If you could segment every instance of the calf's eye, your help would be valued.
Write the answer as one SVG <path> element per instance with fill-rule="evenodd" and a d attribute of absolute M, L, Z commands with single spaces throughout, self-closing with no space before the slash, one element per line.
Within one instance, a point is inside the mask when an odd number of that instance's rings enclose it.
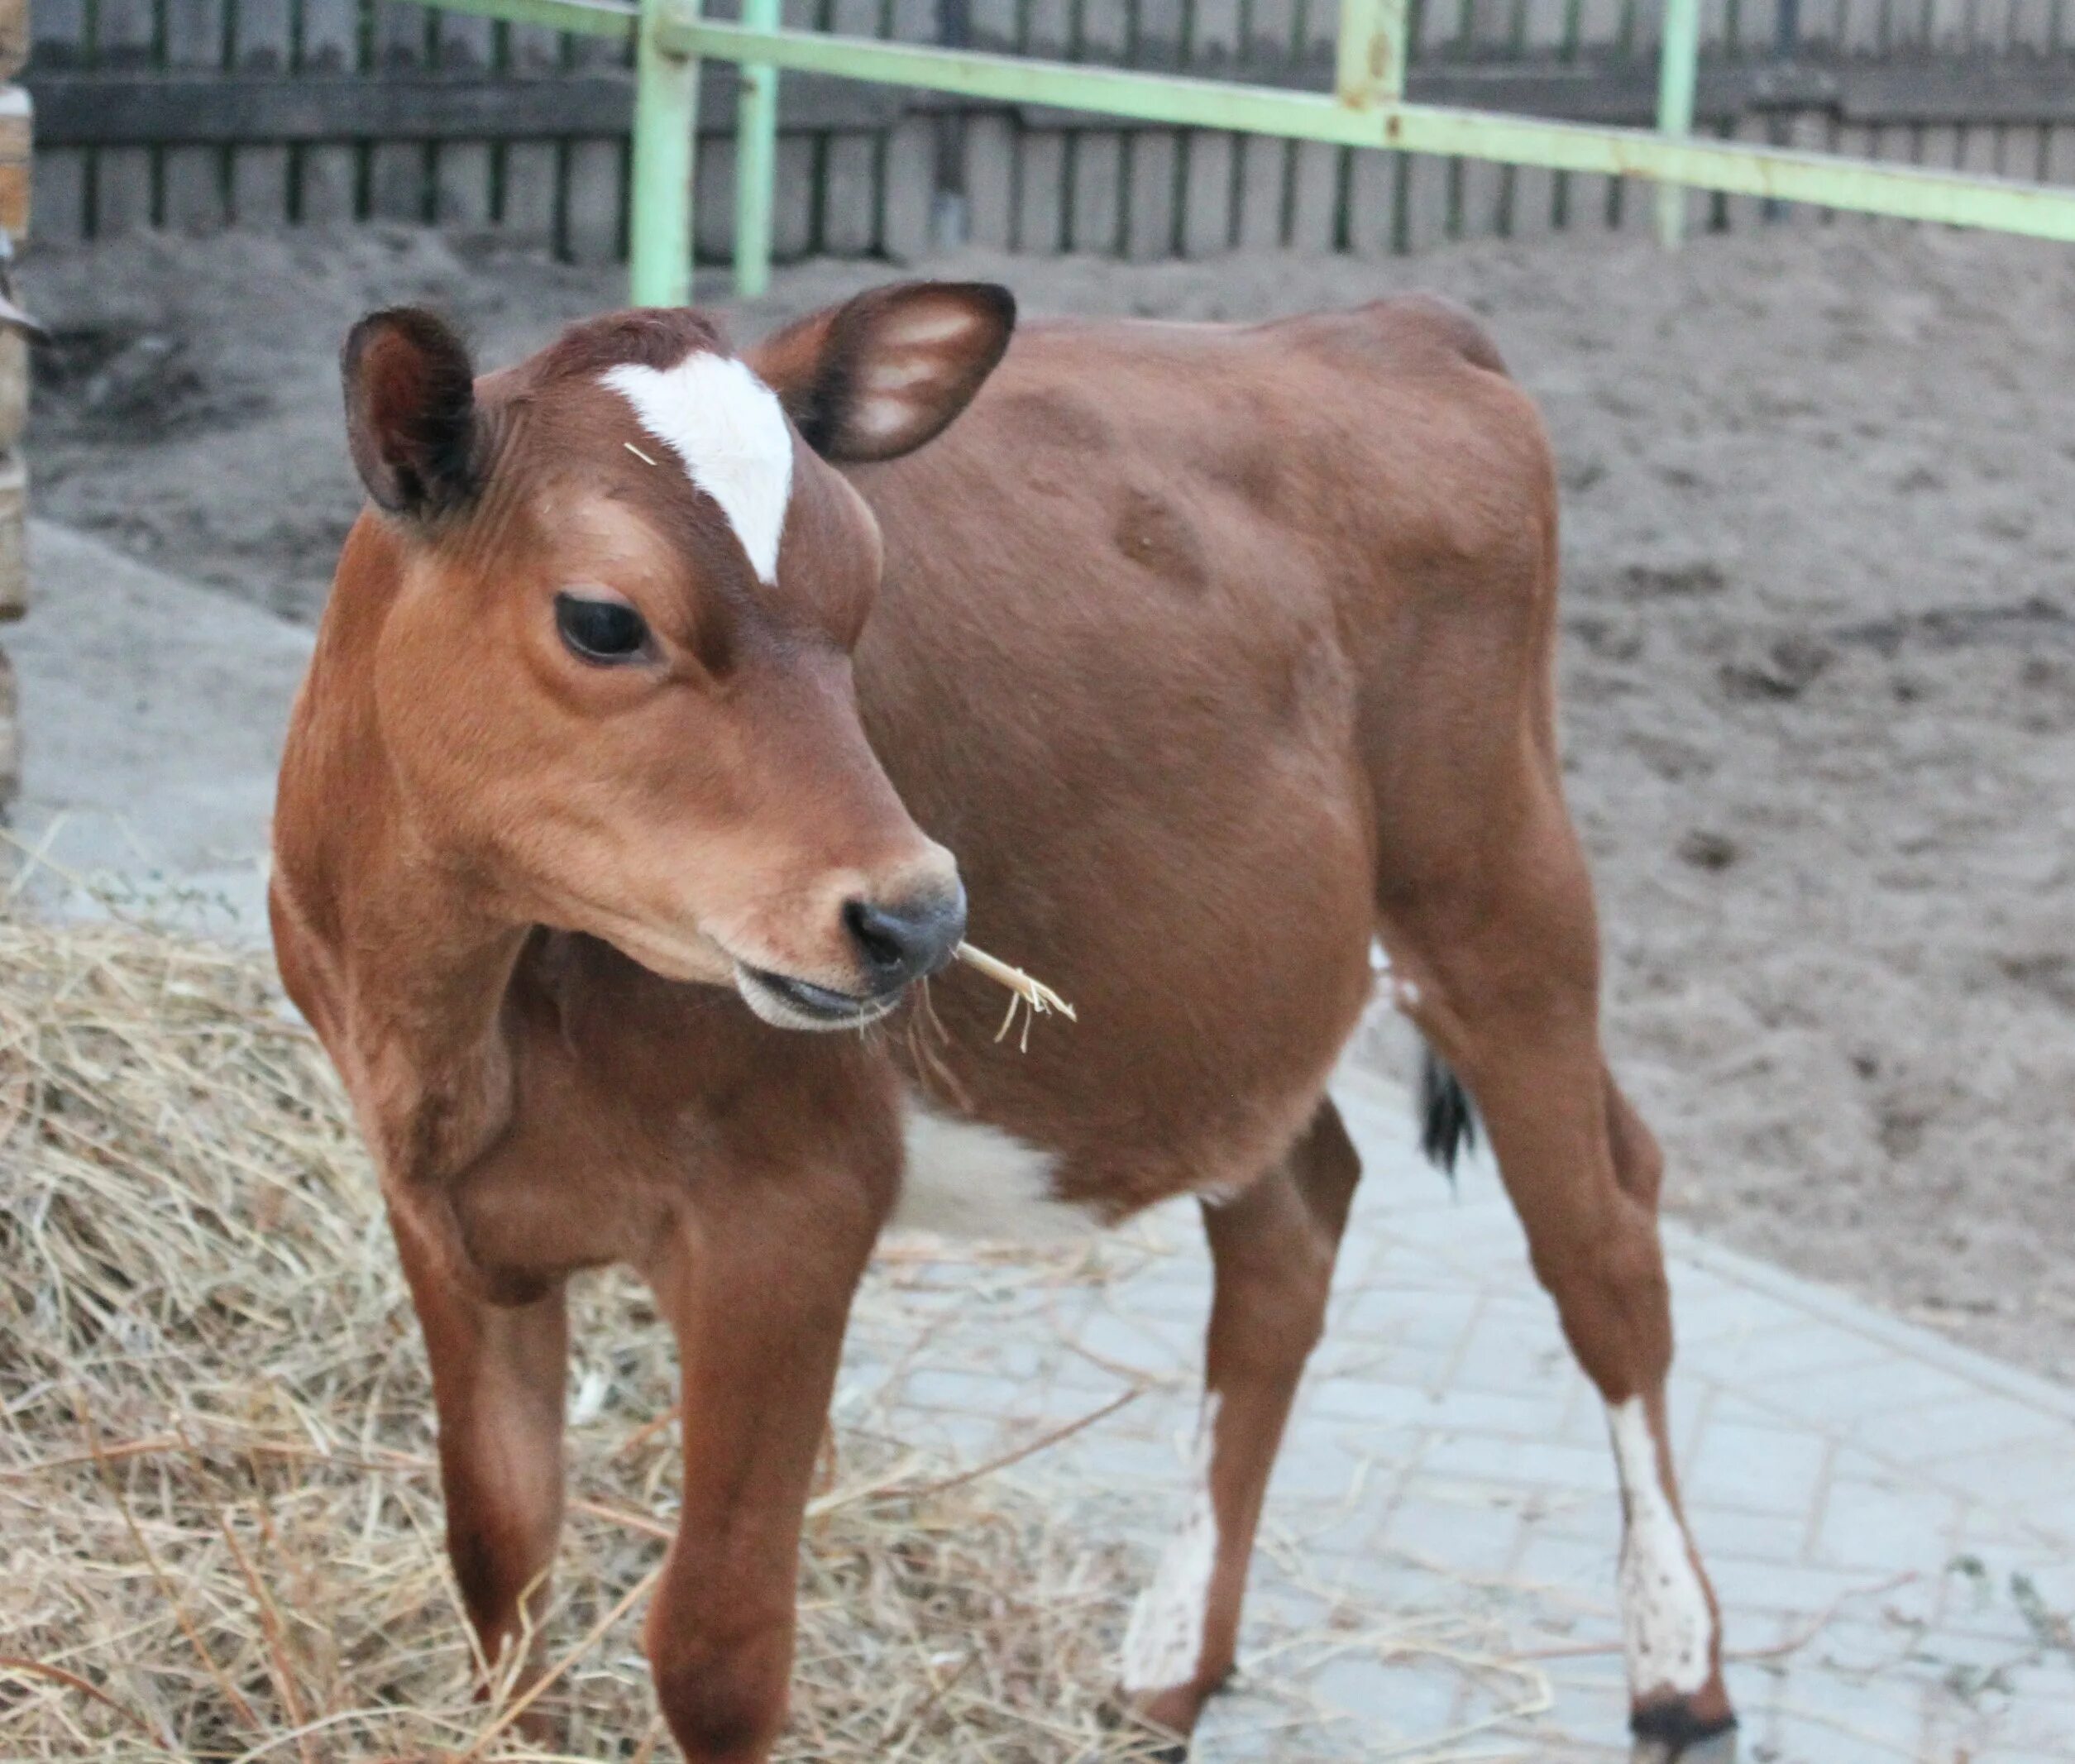
<path fill-rule="evenodd" d="M 566 647 L 579 658 L 597 664 L 619 664 L 642 659 L 649 653 L 649 632 L 639 613 L 622 600 L 591 598 L 565 591 L 557 595 L 555 607 L 557 630 Z"/>

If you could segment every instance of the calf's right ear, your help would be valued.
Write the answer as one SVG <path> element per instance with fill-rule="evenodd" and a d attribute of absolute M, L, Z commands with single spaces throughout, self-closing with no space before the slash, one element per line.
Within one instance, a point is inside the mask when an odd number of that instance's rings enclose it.
<path fill-rule="evenodd" d="M 352 327 L 342 353 L 342 366 L 349 447 L 355 466 L 371 499 L 386 512 L 430 519 L 471 501 L 480 486 L 481 461 L 473 369 L 466 347 L 444 320 L 422 308 L 397 308 L 372 313 Z"/>
<path fill-rule="evenodd" d="M 886 460 L 911 452 L 937 435 L 965 408 L 1006 351 L 1016 318 L 1016 299 L 1005 287 L 977 283 L 916 282 L 877 288 L 798 322 L 744 353 L 750 367 L 774 390 L 807 443 L 824 457 L 839 462 Z"/>

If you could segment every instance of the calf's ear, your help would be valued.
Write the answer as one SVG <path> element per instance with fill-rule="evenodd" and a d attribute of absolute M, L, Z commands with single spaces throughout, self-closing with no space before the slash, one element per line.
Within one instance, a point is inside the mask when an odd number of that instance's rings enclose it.
<path fill-rule="evenodd" d="M 935 437 L 965 408 L 1006 351 L 1016 319 L 1016 299 L 1006 287 L 979 283 L 916 282 L 878 288 L 794 323 L 745 353 L 751 368 L 775 391 L 807 443 L 825 458 L 838 462 L 886 460 L 909 452 Z"/>
<path fill-rule="evenodd" d="M 480 489 L 481 449 L 472 366 L 465 345 L 442 318 L 418 308 L 395 308 L 372 313 L 352 327 L 342 353 L 342 365 L 348 439 L 352 460 L 371 499 L 390 514 L 430 518 L 466 504 Z"/>

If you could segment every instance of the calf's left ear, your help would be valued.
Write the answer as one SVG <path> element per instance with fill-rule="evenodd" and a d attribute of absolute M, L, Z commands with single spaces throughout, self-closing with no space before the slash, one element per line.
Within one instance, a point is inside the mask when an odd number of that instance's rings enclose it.
<path fill-rule="evenodd" d="M 442 320 L 423 308 L 395 308 L 371 313 L 352 327 L 342 353 L 342 369 L 349 447 L 354 463 L 372 500 L 389 513 L 424 519 L 453 510 L 471 500 L 479 487 L 481 449 L 471 361 L 464 343 Z"/>
<path fill-rule="evenodd" d="M 744 354 L 749 366 L 775 391 L 805 440 L 822 457 L 838 462 L 886 460 L 909 452 L 935 437 L 965 408 L 1006 351 L 1016 319 L 1016 299 L 1006 287 L 979 283 L 920 282 L 885 286 L 796 323 Z"/>

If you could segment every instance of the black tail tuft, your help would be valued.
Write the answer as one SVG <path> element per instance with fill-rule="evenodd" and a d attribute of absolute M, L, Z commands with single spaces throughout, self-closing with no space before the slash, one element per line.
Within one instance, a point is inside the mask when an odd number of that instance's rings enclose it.
<path fill-rule="evenodd" d="M 1429 1161 L 1452 1179 L 1459 1158 L 1465 1151 L 1476 1149 L 1478 1126 L 1473 1102 L 1451 1070 L 1430 1048 L 1424 1052 L 1420 1089 L 1422 1151 Z"/>

